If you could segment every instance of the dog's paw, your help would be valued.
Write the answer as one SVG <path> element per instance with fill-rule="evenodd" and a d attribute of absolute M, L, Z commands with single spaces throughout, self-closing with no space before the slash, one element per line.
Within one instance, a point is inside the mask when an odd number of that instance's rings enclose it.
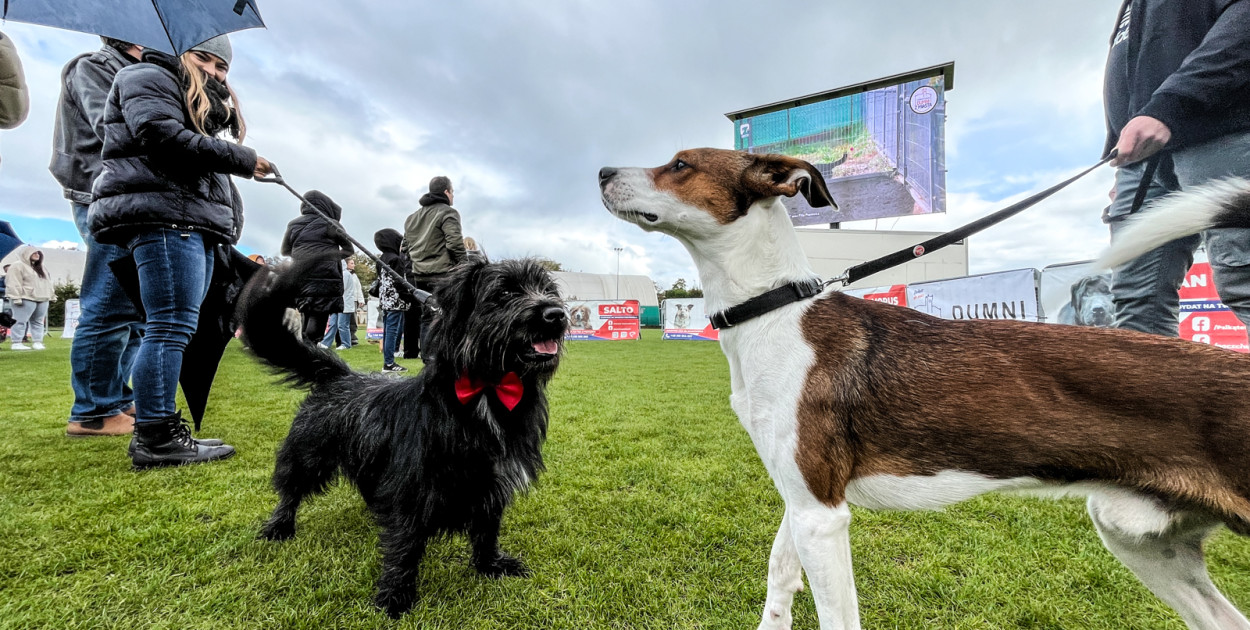
<path fill-rule="evenodd" d="M 414 588 L 381 589 L 376 595 L 374 601 L 376 606 L 393 619 L 399 619 L 405 613 L 412 608 L 416 600 L 416 593 Z"/>
<path fill-rule="evenodd" d="M 531 572 L 522 560 L 501 552 L 495 558 L 488 562 L 480 562 L 476 564 L 476 570 L 484 576 L 493 578 L 508 577 L 529 577 Z"/>
<path fill-rule="evenodd" d="M 792 617 L 790 609 L 773 606 L 768 606 L 765 610 L 763 618 L 757 630 L 792 630 Z"/>
<path fill-rule="evenodd" d="M 270 541 L 282 541 L 292 539 L 296 534 L 294 521 L 280 521 L 270 520 L 265 523 L 260 532 L 258 537 Z"/>

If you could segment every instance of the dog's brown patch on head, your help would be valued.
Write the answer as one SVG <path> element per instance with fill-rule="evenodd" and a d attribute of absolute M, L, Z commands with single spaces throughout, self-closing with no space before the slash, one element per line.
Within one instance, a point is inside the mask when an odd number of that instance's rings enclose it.
<path fill-rule="evenodd" d="M 736 151 L 704 148 L 681 151 L 667 164 L 650 170 L 649 174 L 657 189 L 669 192 L 688 205 L 702 209 L 722 224 L 728 224 L 745 215 L 752 204 L 762 199 L 779 196 L 793 196 L 801 192 L 813 207 L 836 206 L 821 175 L 812 165 L 793 157 L 777 155 L 757 155 Z"/>

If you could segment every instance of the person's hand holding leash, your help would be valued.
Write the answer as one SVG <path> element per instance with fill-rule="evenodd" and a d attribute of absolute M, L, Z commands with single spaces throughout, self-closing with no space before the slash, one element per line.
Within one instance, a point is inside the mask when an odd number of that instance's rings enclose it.
<path fill-rule="evenodd" d="M 1171 139 L 1171 130 L 1162 122 L 1152 117 L 1146 116 L 1137 116 L 1127 123 L 1120 134 L 1116 148 L 1119 155 L 1109 163 L 1114 167 L 1119 167 L 1146 159 L 1161 150 Z"/>
<path fill-rule="evenodd" d="M 256 178 L 261 178 L 274 173 L 273 167 L 269 161 L 263 157 L 257 156 L 257 160 L 253 176 Z"/>

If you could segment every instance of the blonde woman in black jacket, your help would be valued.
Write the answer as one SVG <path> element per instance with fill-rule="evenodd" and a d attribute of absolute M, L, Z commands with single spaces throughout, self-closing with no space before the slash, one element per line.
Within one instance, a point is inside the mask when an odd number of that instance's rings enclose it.
<path fill-rule="evenodd" d="M 140 63 L 118 71 L 105 110 L 102 174 L 94 181 L 89 223 L 95 240 L 125 246 L 133 254 L 138 271 L 139 291 L 146 316 L 146 332 L 132 371 L 136 413 L 134 434 L 128 453 L 137 468 L 218 460 L 232 455 L 233 447 L 194 439 L 177 409 L 175 397 L 184 351 L 198 325 L 199 309 L 211 281 L 216 244 L 237 242 L 243 225 L 242 204 L 230 176 L 264 176 L 272 171 L 268 162 L 241 144 L 246 128 L 226 79 L 232 55 L 228 38 L 221 36 L 198 45 L 180 57 L 145 50 Z M 217 136 L 224 133 L 234 137 L 232 142 Z"/>

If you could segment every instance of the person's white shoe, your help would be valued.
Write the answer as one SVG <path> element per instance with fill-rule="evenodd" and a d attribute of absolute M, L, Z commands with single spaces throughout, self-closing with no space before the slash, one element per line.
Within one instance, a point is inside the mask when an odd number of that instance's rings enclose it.
<path fill-rule="evenodd" d="M 350 349 L 349 346 L 345 345 L 339 345 L 337 348 L 337 350 L 346 350 Z"/>
<path fill-rule="evenodd" d="M 11 346 L 11 350 L 20 351 L 31 350 L 31 347 L 24 344 L 15 342 Z"/>
<path fill-rule="evenodd" d="M 44 344 L 41 342 L 36 342 L 32 344 L 32 348 L 35 350 L 42 350 L 46 349 Z"/>

